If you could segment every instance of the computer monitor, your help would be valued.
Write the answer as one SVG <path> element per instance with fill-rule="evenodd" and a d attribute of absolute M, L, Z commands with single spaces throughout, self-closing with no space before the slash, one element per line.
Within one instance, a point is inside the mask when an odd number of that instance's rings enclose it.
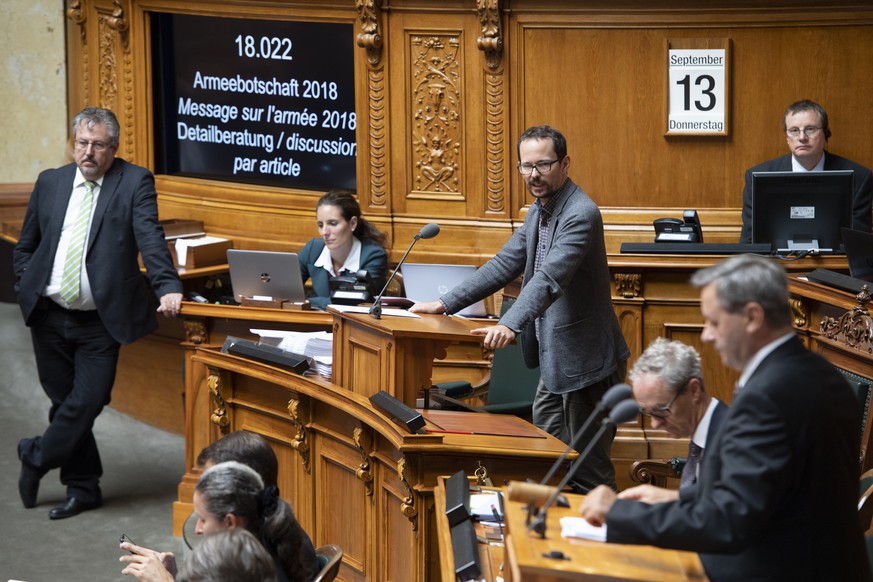
<path fill-rule="evenodd" d="M 768 243 L 776 252 L 809 251 L 830 253 L 841 252 L 841 228 L 852 226 L 852 202 L 854 186 L 854 172 L 849 170 L 813 172 L 752 172 L 752 243 Z"/>

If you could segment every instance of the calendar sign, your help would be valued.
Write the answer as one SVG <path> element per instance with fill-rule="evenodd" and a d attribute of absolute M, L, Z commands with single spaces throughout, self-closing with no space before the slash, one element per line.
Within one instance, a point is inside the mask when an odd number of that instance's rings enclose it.
<path fill-rule="evenodd" d="M 668 51 L 668 107 L 667 134 L 684 134 L 727 135 L 726 113 L 727 109 L 727 50 L 723 48 L 692 49 L 671 47 Z"/>

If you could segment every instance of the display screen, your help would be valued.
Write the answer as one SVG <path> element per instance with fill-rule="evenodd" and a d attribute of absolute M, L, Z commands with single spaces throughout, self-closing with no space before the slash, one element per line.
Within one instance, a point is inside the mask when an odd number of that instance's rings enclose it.
<path fill-rule="evenodd" d="M 356 118 L 354 96 L 354 50 L 353 24 L 240 19 L 162 13 L 153 15 L 156 173 L 322 191 L 334 188 L 356 189 Z"/>
<path fill-rule="evenodd" d="M 854 184 L 854 172 L 850 170 L 802 172 L 752 172 L 752 243 L 770 243 L 776 252 L 814 250 L 825 252 L 842 252 L 842 227 L 851 228 Z"/>

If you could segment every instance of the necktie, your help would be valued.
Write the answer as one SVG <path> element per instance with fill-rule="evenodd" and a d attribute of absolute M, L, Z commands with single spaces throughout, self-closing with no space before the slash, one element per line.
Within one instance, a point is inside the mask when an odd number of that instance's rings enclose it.
<path fill-rule="evenodd" d="M 550 229 L 550 224 L 551 212 L 547 209 L 541 203 L 539 220 L 538 225 L 538 234 L 534 262 L 534 272 L 539 270 L 545 258 L 546 251 L 545 250 L 549 235 Z M 535 335 L 539 340 L 540 317 L 537 317 L 534 322 L 535 324 Z"/>
<path fill-rule="evenodd" d="M 697 480 L 697 472 L 704 449 L 692 441 L 689 446 L 689 453 L 685 467 L 683 469 L 680 481 L 680 489 L 695 484 Z"/>
<path fill-rule="evenodd" d="M 85 193 L 82 199 L 73 227 L 65 260 L 60 292 L 61 296 L 68 305 L 80 296 L 80 289 L 82 260 L 86 237 L 90 220 L 93 197 L 93 191 L 96 184 L 91 181 L 85 181 Z"/>

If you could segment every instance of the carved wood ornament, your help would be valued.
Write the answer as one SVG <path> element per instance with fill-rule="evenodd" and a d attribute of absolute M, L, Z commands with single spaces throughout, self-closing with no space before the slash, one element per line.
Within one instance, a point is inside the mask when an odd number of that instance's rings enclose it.
<path fill-rule="evenodd" d="M 366 49 L 368 61 L 372 67 L 380 64 L 382 52 L 383 38 L 380 25 L 382 0 L 355 0 L 355 6 L 360 19 L 362 32 L 357 35 L 356 41 L 359 47 Z"/>
<path fill-rule="evenodd" d="M 413 159 L 415 170 L 413 190 L 419 193 L 459 194 L 460 180 L 458 170 L 461 165 L 461 64 L 459 60 L 460 41 L 457 35 L 414 35 L 411 39 L 411 94 L 413 115 L 412 128 Z"/>
<path fill-rule="evenodd" d="M 381 28 L 381 12 L 382 0 L 356 0 L 355 4 L 361 24 L 361 31 L 357 36 L 357 45 L 366 50 L 368 63 L 367 78 L 368 104 L 368 130 L 367 135 L 369 152 L 370 172 L 369 186 L 370 194 L 369 206 L 383 208 L 387 207 L 388 196 L 387 185 L 387 151 L 386 128 L 387 108 L 385 74 L 381 58 L 383 39 Z"/>
<path fill-rule="evenodd" d="M 485 54 L 485 119 L 487 174 L 486 208 L 488 213 L 502 213 L 506 211 L 505 182 L 506 167 L 503 148 L 505 138 L 506 114 L 505 77 L 503 73 L 503 37 L 500 0 L 477 0 L 477 13 L 482 30 L 481 34 L 477 39 L 477 46 Z"/>
<path fill-rule="evenodd" d="M 794 326 L 799 329 L 804 329 L 808 323 L 809 315 L 807 307 L 802 299 L 790 298 L 789 303 L 792 315 L 793 323 Z"/>
<path fill-rule="evenodd" d="M 230 423 L 230 419 L 227 413 L 227 405 L 221 393 L 221 382 L 220 373 L 210 370 L 207 380 L 207 386 L 213 400 L 215 407 L 210 417 L 210 421 L 217 426 L 218 426 L 222 435 L 227 434 Z"/>
<path fill-rule="evenodd" d="M 298 429 L 294 439 L 291 443 L 291 447 L 298 453 L 303 463 L 304 470 L 308 475 L 311 471 L 310 456 L 310 445 L 308 441 L 308 432 L 306 427 L 300 416 L 300 402 L 296 399 L 292 399 L 288 401 L 287 409 L 293 425 Z"/>
<path fill-rule="evenodd" d="M 67 5 L 66 16 L 75 24 L 79 26 L 83 46 L 86 41 L 86 29 L 85 25 L 86 17 L 81 5 L 81 0 L 69 0 Z"/>
<path fill-rule="evenodd" d="M 406 467 L 406 459 L 402 457 L 397 464 L 397 472 L 400 480 L 407 490 L 408 494 L 401 503 L 401 512 L 411 523 L 413 531 L 417 530 L 417 510 L 415 506 L 414 491 L 406 479 L 405 473 Z"/>
<path fill-rule="evenodd" d="M 826 337 L 843 343 L 855 349 L 873 353 L 873 319 L 869 314 L 867 306 L 871 299 L 868 286 L 864 285 L 856 297 L 858 305 L 847 311 L 837 319 L 826 317 L 820 322 L 820 331 Z"/>
<path fill-rule="evenodd" d="M 362 461 L 359 467 L 356 471 L 356 477 L 364 483 L 367 497 L 372 497 L 373 493 L 373 484 L 374 478 L 370 470 L 371 463 L 371 459 L 363 444 L 363 429 L 359 426 L 353 430 L 353 439 L 356 447 L 361 455 Z"/>
<path fill-rule="evenodd" d="M 641 296 L 641 283 L 642 275 L 639 273 L 616 273 L 614 276 L 615 289 L 616 295 L 626 298 L 632 298 Z"/>
<path fill-rule="evenodd" d="M 500 15 L 501 9 L 500 0 L 477 0 L 477 13 L 482 29 L 482 34 L 477 39 L 477 47 L 485 53 L 488 69 L 496 70 L 499 66 L 502 58 L 503 48 L 502 28 Z"/>

